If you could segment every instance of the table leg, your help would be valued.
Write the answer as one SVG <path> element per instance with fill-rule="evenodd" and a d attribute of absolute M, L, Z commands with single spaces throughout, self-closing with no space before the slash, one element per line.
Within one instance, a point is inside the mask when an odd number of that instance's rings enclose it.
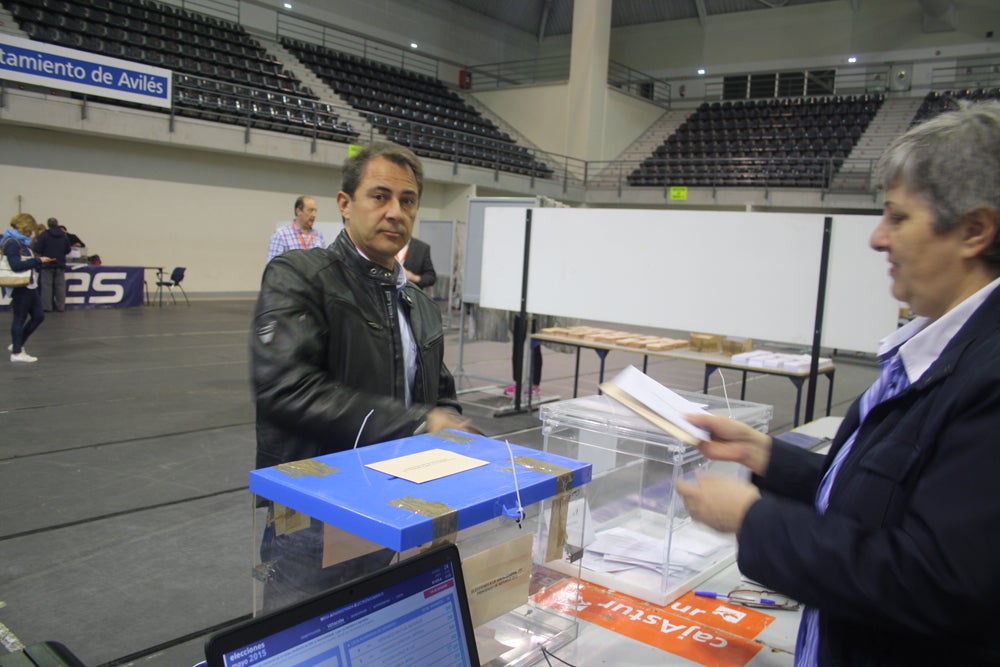
<path fill-rule="evenodd" d="M 832 369 L 827 375 L 829 380 L 828 391 L 827 403 L 826 408 L 826 416 L 830 416 L 831 410 L 832 400 L 832 396 L 834 380 L 835 369 Z"/>
<path fill-rule="evenodd" d="M 573 396 L 575 399 L 578 395 L 578 387 L 579 371 L 581 348 L 576 346 L 576 357 L 575 362 L 574 383 Z"/>
<path fill-rule="evenodd" d="M 741 400 L 745 400 L 746 393 L 747 379 L 747 371 L 743 369 L 742 374 L 741 394 L 740 397 Z"/>
<path fill-rule="evenodd" d="M 799 415 L 801 400 L 802 387 L 804 382 L 804 378 L 799 378 L 789 377 L 790 381 L 796 386 L 796 399 L 793 423 L 793 428 L 799 426 Z"/>
<path fill-rule="evenodd" d="M 604 378 L 605 364 L 606 358 L 608 354 L 609 350 L 594 350 L 598 355 L 600 359 L 599 384 L 603 383 Z M 599 389 L 598 391 L 599 395 L 601 393 Z"/>
<path fill-rule="evenodd" d="M 705 371 L 703 385 L 703 393 L 706 394 L 708 393 L 708 389 L 709 379 L 711 375 L 718 367 L 712 364 L 706 363 L 705 366 Z"/>
<path fill-rule="evenodd" d="M 643 355 L 643 373 L 647 373 L 648 361 L 648 355 Z"/>

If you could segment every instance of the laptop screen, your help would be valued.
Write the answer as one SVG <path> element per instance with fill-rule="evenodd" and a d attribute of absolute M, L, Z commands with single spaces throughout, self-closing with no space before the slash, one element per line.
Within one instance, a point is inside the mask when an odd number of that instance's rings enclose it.
<path fill-rule="evenodd" d="M 448 665 L 479 666 L 457 548 L 446 545 L 288 608 L 251 621 L 240 627 L 219 633 L 205 645 L 208 667 L 283 667 L 399 664 L 401 660 L 415 667 Z"/>

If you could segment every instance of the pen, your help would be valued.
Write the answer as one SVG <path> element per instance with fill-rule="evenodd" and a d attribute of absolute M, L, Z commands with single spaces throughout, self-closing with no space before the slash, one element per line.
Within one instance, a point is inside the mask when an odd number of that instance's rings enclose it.
<path fill-rule="evenodd" d="M 745 603 L 750 602 L 754 604 L 769 605 L 779 605 L 778 601 L 771 599 L 762 597 L 749 600 L 743 596 L 736 596 L 726 593 L 720 593 L 709 591 L 694 591 L 695 596 L 706 597 L 716 599 L 724 599 L 733 601 L 739 603 Z"/>

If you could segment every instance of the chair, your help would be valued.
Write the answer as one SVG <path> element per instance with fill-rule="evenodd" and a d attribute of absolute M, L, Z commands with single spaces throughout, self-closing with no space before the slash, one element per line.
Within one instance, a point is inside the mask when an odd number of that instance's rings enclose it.
<path fill-rule="evenodd" d="M 172 288 L 176 287 L 180 289 L 189 307 L 191 305 L 181 284 L 184 278 L 186 269 L 185 267 L 175 267 L 171 273 L 169 280 L 157 280 L 157 291 L 159 295 L 159 301 L 162 306 L 162 291 L 165 286 L 168 289 L 173 303 L 176 304 L 176 299 Z"/>

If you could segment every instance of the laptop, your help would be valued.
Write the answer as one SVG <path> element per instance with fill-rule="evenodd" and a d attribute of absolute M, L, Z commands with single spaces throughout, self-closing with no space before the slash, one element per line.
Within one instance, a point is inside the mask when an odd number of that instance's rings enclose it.
<path fill-rule="evenodd" d="M 430 550 L 368 576 L 357 579 L 295 605 L 251 620 L 216 634 L 206 642 L 206 667 L 264 667 L 376 665 L 387 666 L 404 663 L 416 667 L 438 667 L 445 665 L 480 667 L 458 549 L 451 543 Z"/>

